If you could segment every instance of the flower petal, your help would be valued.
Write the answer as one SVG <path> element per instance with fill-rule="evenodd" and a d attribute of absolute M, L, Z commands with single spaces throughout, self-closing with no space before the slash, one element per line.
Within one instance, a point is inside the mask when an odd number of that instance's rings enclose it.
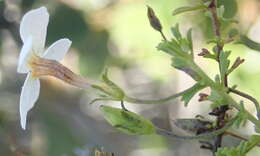
<path fill-rule="evenodd" d="M 19 58 L 17 70 L 18 73 L 27 73 L 29 72 L 29 68 L 27 66 L 28 60 L 32 53 L 32 38 L 30 37 L 28 37 L 26 41 L 25 41 L 20 53 Z"/>
<path fill-rule="evenodd" d="M 30 73 L 28 74 L 23 87 L 22 88 L 20 100 L 20 120 L 22 128 L 25 130 L 26 126 L 26 120 L 28 111 L 33 107 L 39 96 L 40 86 L 40 81 L 38 78 L 34 78 L 30 75 L 32 74 Z"/>
<path fill-rule="evenodd" d="M 60 61 L 65 55 L 68 51 L 70 47 L 72 42 L 68 39 L 64 38 L 66 39 L 61 39 L 52 44 L 46 51 L 43 57 L 47 59 L 50 59 Z"/>
<path fill-rule="evenodd" d="M 49 21 L 49 15 L 46 8 L 44 7 L 40 7 L 40 8 L 32 10 L 25 14 L 22 19 L 20 25 L 20 35 L 23 42 L 25 42 L 29 36 L 32 36 L 33 42 L 33 50 L 37 53 L 42 53 L 44 49 L 45 42 L 47 30 L 47 26 Z"/>

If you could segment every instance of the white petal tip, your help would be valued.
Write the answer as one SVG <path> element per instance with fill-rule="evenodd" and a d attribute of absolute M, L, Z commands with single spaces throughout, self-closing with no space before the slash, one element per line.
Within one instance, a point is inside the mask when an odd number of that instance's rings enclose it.
<path fill-rule="evenodd" d="M 37 9 L 33 10 L 35 11 L 38 11 L 43 13 L 49 15 L 49 14 L 46 7 L 42 6 L 44 7 L 41 7 Z"/>
<path fill-rule="evenodd" d="M 68 42 L 68 44 L 71 44 L 73 42 L 69 39 L 67 38 L 65 38 L 61 40 L 65 40 L 63 41 Z"/>

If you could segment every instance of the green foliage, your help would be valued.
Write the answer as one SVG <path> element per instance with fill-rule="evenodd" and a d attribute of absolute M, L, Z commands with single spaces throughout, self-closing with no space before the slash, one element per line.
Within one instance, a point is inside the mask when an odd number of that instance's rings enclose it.
<path fill-rule="evenodd" d="M 188 43 L 190 49 L 193 54 L 193 48 L 192 35 L 192 29 L 190 28 L 187 33 L 187 36 L 186 36 Z"/>
<path fill-rule="evenodd" d="M 258 135 L 255 135 L 251 136 L 251 137 L 249 141 L 242 141 L 237 147 L 229 148 L 226 147 L 218 149 L 217 154 L 216 152 L 216 156 L 246 156 L 246 154 L 258 144 L 260 143 L 260 136 Z"/>
<path fill-rule="evenodd" d="M 224 8 L 228 8 L 229 9 L 225 9 L 223 15 L 223 17 L 227 18 L 231 18 L 235 16 L 237 12 L 238 9 L 237 2 L 236 0 L 218 0 L 218 6 L 224 6 Z"/>
<path fill-rule="evenodd" d="M 182 38 L 182 36 L 179 30 L 179 24 L 176 24 L 174 28 L 173 26 L 171 29 L 172 33 L 176 39 L 176 40 L 180 41 Z"/>
<path fill-rule="evenodd" d="M 249 48 L 260 52 L 260 43 L 256 42 L 252 40 L 246 36 L 245 35 L 241 35 L 240 38 L 241 39 L 237 42 L 240 43 L 248 47 Z"/>
<path fill-rule="evenodd" d="M 211 88 L 211 93 L 208 97 L 208 100 L 214 103 L 211 104 L 212 109 L 213 108 L 214 108 L 224 105 L 228 104 L 228 103 L 224 97 L 223 99 L 223 97 L 219 92 L 219 91 L 213 88 Z"/>
<path fill-rule="evenodd" d="M 222 82 L 224 82 L 224 80 L 228 70 L 230 64 L 230 60 L 228 58 L 231 52 L 232 51 L 221 51 L 220 54 L 219 58 L 220 64 L 220 74 Z"/>
<path fill-rule="evenodd" d="M 107 71 L 106 70 L 102 76 L 102 79 L 104 83 L 100 85 L 92 85 L 93 88 L 97 89 L 106 95 L 101 95 L 101 98 L 97 98 L 92 101 L 91 103 L 93 103 L 100 100 L 115 100 L 119 101 L 123 100 L 124 96 L 125 95 L 123 90 L 117 85 L 109 79 L 107 75 Z"/>
<path fill-rule="evenodd" d="M 243 101 L 241 101 L 240 104 L 240 109 L 238 114 L 238 118 L 234 123 L 234 125 L 236 125 L 238 129 L 240 126 L 244 126 L 245 125 L 247 121 L 248 115 L 246 112 L 245 108 L 244 107 Z"/>
<path fill-rule="evenodd" d="M 233 38 L 237 36 L 238 34 L 239 36 L 239 33 L 237 29 L 233 28 L 229 30 L 228 35 L 230 38 Z"/>
<path fill-rule="evenodd" d="M 182 97 L 181 100 L 184 101 L 185 106 L 187 106 L 189 102 L 196 93 L 202 89 L 206 87 L 205 86 L 198 83 L 196 84 L 195 85 L 191 87 L 192 88 L 183 94 L 182 93 Z"/>
<path fill-rule="evenodd" d="M 188 6 L 180 7 L 174 10 L 172 13 L 173 16 L 183 13 L 192 11 L 201 10 L 206 8 L 206 6 L 202 4 L 198 4 L 200 5 L 192 6 Z"/>
<path fill-rule="evenodd" d="M 179 26 L 177 23 L 176 26 L 171 29 L 172 33 L 175 38 L 170 41 L 163 41 L 157 46 L 158 50 L 164 51 L 172 56 L 172 65 L 173 67 L 182 71 L 186 73 L 192 77 L 195 81 L 200 81 L 201 79 L 201 77 L 197 74 L 193 68 L 193 49 L 191 29 L 188 32 L 186 36 L 188 36 L 185 38 L 184 39 L 179 30 Z"/>
<path fill-rule="evenodd" d="M 114 127 L 121 132 L 131 135 L 140 135 L 151 134 L 155 133 L 155 128 L 151 121 L 150 121 L 139 115 L 129 111 L 124 110 L 117 108 L 102 105 L 100 108 L 100 109 L 103 114 L 105 119 Z"/>

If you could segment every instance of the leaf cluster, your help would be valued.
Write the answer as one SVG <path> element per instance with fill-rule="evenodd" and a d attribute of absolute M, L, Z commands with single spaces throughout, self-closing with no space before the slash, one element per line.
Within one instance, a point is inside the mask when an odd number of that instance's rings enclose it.
<path fill-rule="evenodd" d="M 229 148 L 226 147 L 218 149 L 217 153 L 216 151 L 216 156 L 246 156 L 246 155 L 249 151 L 260 143 L 260 136 L 258 135 L 255 135 L 251 136 L 251 137 L 249 141 L 242 141 L 237 147 Z"/>

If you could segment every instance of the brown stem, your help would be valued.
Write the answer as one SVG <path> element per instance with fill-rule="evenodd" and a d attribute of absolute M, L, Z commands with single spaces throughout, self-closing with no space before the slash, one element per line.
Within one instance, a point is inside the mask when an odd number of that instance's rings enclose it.
<path fill-rule="evenodd" d="M 214 32 L 218 39 L 221 39 L 221 35 L 220 30 L 221 25 L 217 15 L 217 9 L 216 11 L 217 6 L 216 4 L 216 0 L 212 0 L 211 3 L 208 8 L 212 15 L 212 21 Z M 226 114 L 227 109 L 228 111 L 228 105 L 224 105 L 217 108 L 219 111 L 219 113 L 217 115 L 217 124 L 216 129 L 219 129 L 225 125 L 225 119 L 224 121 Z M 221 145 L 222 141 L 223 133 L 219 135 L 218 135 L 215 140 L 213 150 L 213 155 Z M 218 41 L 217 46 L 217 60 L 219 65 L 219 69 L 221 72 L 220 59 L 220 54 L 223 49 L 224 44 L 220 44 Z M 226 74 L 224 78 L 223 83 L 225 87 L 228 87 L 228 75 Z"/>

